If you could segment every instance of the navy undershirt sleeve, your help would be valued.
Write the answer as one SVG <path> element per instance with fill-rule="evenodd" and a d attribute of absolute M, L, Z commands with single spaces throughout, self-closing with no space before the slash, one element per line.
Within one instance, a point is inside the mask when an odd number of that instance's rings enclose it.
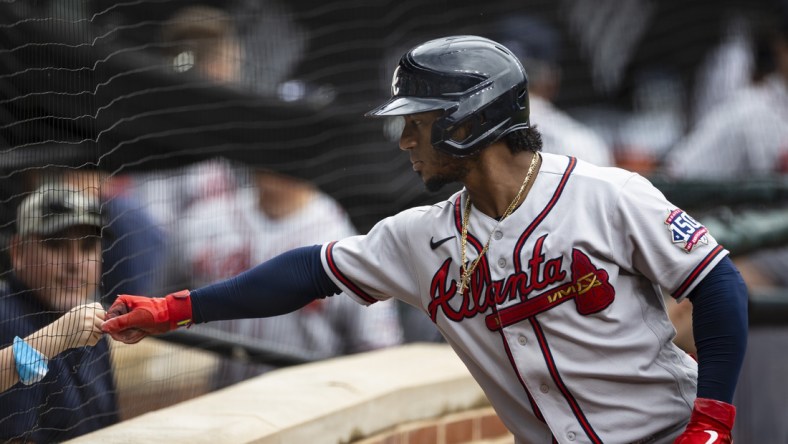
<path fill-rule="evenodd" d="M 743 279 L 731 260 L 727 256 L 708 274 L 688 296 L 693 305 L 693 330 L 698 356 L 699 370 L 697 396 L 731 403 L 746 349 L 748 329 L 748 293 Z"/>
<path fill-rule="evenodd" d="M 340 290 L 323 269 L 320 256 L 321 246 L 315 245 L 295 249 L 278 256 L 232 278 L 191 291 L 193 319 L 195 323 L 201 323 L 218 320 L 269 317 L 288 313 L 296 310 L 316 299 L 338 294 Z"/>

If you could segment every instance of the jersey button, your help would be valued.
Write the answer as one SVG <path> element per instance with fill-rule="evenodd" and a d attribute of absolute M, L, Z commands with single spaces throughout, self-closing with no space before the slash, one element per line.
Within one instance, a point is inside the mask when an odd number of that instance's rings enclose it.
<path fill-rule="evenodd" d="M 527 338 L 521 335 L 521 336 L 518 337 L 518 343 L 521 345 L 526 345 L 527 341 Z"/>
<path fill-rule="evenodd" d="M 503 237 L 503 233 L 499 230 L 497 230 L 496 232 L 495 230 L 494 236 L 493 234 L 495 240 L 499 240 Z"/>
<path fill-rule="evenodd" d="M 566 433 L 568 434 L 566 435 L 568 440 L 573 441 L 576 439 L 576 435 L 575 433 L 570 431 L 570 432 Z"/>
<path fill-rule="evenodd" d="M 500 258 L 497 262 L 498 266 L 502 268 L 506 266 L 506 260 L 504 258 Z"/>
<path fill-rule="evenodd" d="M 549 388 L 546 384 L 542 384 L 540 387 L 540 391 L 543 393 L 547 393 L 549 392 Z"/>

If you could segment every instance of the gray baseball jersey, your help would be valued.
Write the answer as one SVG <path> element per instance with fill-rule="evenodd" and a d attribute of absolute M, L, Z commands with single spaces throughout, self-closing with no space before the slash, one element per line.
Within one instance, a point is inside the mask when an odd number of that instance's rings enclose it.
<path fill-rule="evenodd" d="M 663 290 L 682 300 L 727 253 L 702 226 L 670 202 L 642 176 L 619 169 L 598 167 L 571 157 L 543 153 L 543 164 L 523 205 L 500 223 L 472 208 L 468 232 L 468 261 L 472 261 L 491 236 L 489 250 L 471 277 L 469 289 L 460 295 L 456 291 L 460 276 L 462 210 L 467 194 L 464 190 L 435 205 L 413 208 L 379 222 L 368 234 L 323 245 L 323 266 L 337 285 L 362 304 L 367 304 L 393 297 L 420 308 L 432 319 L 486 393 L 501 419 L 520 442 L 636 442 L 662 442 L 679 434 L 687 421 L 696 395 L 697 363 L 671 342 L 675 332 L 663 306 Z"/>

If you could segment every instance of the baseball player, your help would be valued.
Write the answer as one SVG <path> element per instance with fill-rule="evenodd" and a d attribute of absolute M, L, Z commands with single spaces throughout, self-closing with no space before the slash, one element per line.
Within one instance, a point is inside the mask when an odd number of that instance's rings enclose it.
<path fill-rule="evenodd" d="M 254 186 L 238 188 L 222 195 L 194 202 L 186 212 L 176 237 L 179 247 L 176 252 L 181 271 L 191 286 L 201 286 L 229 277 L 293 248 L 354 235 L 356 231 L 345 211 L 335 201 L 308 182 L 262 170 L 252 172 Z M 396 306 L 393 301 L 368 307 L 357 304 L 347 297 L 335 297 L 315 301 L 308 308 L 284 315 L 265 319 L 239 319 L 210 323 L 209 328 L 264 341 L 280 350 L 319 359 L 399 345 L 402 337 Z M 214 375 L 217 385 L 223 386 L 257 375 L 274 367 L 228 359 L 222 360 Z"/>
<path fill-rule="evenodd" d="M 471 372 L 518 443 L 704 443 L 729 442 L 735 409 L 730 405 L 746 344 L 746 288 L 726 252 L 703 226 L 672 204 L 644 178 L 620 169 L 598 167 L 571 157 L 542 153 L 538 130 L 530 126 L 526 73 L 517 58 L 499 43 L 475 36 L 455 36 L 428 41 L 405 53 L 394 73 L 391 99 L 367 115 L 404 117 L 400 148 L 409 154 L 413 167 L 430 190 L 457 181 L 465 187 L 445 201 L 404 211 L 378 223 L 368 234 L 290 251 L 226 281 L 157 298 L 122 295 L 110 309 L 102 329 L 126 344 L 182 326 L 221 319 L 273 315 L 295 310 L 317 297 L 326 297 L 343 291 L 364 305 L 394 297 L 421 309 L 428 315 Z M 698 363 L 672 343 L 674 332 L 663 305 L 662 289 L 680 300 L 689 297 L 694 305 Z"/>

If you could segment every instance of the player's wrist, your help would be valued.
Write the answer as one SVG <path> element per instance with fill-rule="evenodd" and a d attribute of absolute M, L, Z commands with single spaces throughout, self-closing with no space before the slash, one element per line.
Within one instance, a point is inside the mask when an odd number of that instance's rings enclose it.
<path fill-rule="evenodd" d="M 734 424 L 736 411 L 735 406 L 722 401 L 706 398 L 696 398 L 690 421 L 691 422 L 702 422 L 702 423 L 716 426 L 724 430 L 731 430 Z"/>
<path fill-rule="evenodd" d="M 190 327 L 193 323 L 191 299 L 190 290 L 182 290 L 165 296 L 170 327 L 173 330 L 182 327 Z"/>
<path fill-rule="evenodd" d="M 730 444 L 732 441 L 731 432 L 734 424 L 735 412 L 735 408 L 733 405 L 717 400 L 706 398 L 696 398 L 689 422 L 684 432 L 675 440 L 675 444 L 699 444 L 712 442 L 723 444 Z"/>

